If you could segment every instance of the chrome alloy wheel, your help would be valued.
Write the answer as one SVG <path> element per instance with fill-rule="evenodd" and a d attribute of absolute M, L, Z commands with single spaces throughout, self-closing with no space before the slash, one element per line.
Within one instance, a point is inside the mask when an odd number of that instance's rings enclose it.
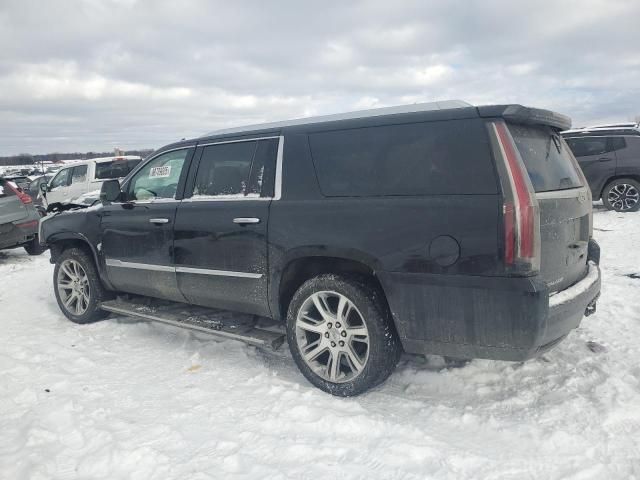
<path fill-rule="evenodd" d="M 67 259 L 62 262 L 59 269 L 57 279 L 57 289 L 62 303 L 67 311 L 73 315 L 80 316 L 86 312 L 89 306 L 90 298 L 90 290 L 88 277 L 83 267 L 78 261 L 71 259 Z"/>
<path fill-rule="evenodd" d="M 296 320 L 296 336 L 299 352 L 306 365 L 324 380 L 335 383 L 342 383 L 353 380 L 362 372 L 367 363 L 369 352 L 369 333 L 363 317 L 354 304 L 342 294 L 330 291 L 320 291 L 309 296 L 299 309 Z"/>
<path fill-rule="evenodd" d="M 615 210 L 624 211 L 634 208 L 640 199 L 640 194 L 634 185 L 624 183 L 620 183 L 612 187 L 609 191 L 607 198 L 609 203 Z"/>

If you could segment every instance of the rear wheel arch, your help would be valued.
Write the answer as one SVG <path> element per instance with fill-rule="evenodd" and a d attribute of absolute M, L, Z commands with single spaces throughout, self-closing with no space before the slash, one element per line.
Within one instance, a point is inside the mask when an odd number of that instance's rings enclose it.
<path fill-rule="evenodd" d="M 605 190 L 610 184 L 616 180 L 625 179 L 631 179 L 636 181 L 640 183 L 640 174 L 617 174 L 606 179 L 603 183 L 600 189 L 599 194 L 600 194 L 599 198 L 602 198 Z"/>
<path fill-rule="evenodd" d="M 380 293 L 386 308 L 389 308 L 383 287 L 372 266 L 361 261 L 337 256 L 310 255 L 292 259 L 285 265 L 279 278 L 278 287 L 278 305 L 279 313 L 278 317 L 285 318 L 291 300 L 296 291 L 308 280 L 314 277 L 325 274 L 334 274 L 354 278 L 369 285 Z"/>

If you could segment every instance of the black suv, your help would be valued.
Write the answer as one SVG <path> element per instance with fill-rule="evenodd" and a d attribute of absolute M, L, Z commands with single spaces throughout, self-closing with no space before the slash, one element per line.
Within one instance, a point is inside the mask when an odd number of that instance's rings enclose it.
<path fill-rule="evenodd" d="M 619 124 L 577 129 L 564 132 L 562 134 L 576 157 L 586 177 L 591 189 L 593 198 L 597 200 L 601 198 L 606 208 L 610 210 L 623 211 L 636 211 L 640 209 L 640 126 L 636 124 Z"/>
<path fill-rule="evenodd" d="M 475 107 L 462 102 L 452 101 L 381 109 L 231 129 L 162 147 L 136 168 L 120 185 L 116 180 L 104 183 L 99 206 L 53 214 L 41 222 L 40 238 L 51 247 L 56 298 L 64 314 L 73 322 L 86 323 L 102 318 L 107 310 L 157 320 L 176 316 L 186 304 L 224 309 L 285 322 L 287 341 L 296 364 L 311 383 L 335 395 L 355 395 L 383 381 L 392 373 L 401 352 L 521 361 L 535 356 L 557 344 L 593 310 L 600 290 L 599 250 L 592 237 L 592 205 L 587 183 L 559 132 L 571 126 L 568 118 L 552 112 L 513 105 Z M 137 309 L 121 307 L 132 296 L 160 298 Z M 183 307 L 156 307 L 171 302 Z"/>

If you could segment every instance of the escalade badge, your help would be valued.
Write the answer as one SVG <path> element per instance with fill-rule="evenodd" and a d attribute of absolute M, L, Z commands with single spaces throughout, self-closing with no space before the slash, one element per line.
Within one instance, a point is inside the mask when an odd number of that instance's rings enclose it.
<path fill-rule="evenodd" d="M 578 199 L 580 203 L 584 203 L 587 199 L 587 196 L 585 192 L 580 192 L 578 198 Z"/>

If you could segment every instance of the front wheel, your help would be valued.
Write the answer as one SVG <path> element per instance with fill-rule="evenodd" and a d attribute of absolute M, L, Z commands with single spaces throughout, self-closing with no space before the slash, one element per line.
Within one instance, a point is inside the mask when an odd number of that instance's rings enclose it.
<path fill-rule="evenodd" d="M 620 212 L 634 212 L 640 210 L 640 183 L 633 179 L 629 178 L 623 178 L 614 180 L 605 186 L 602 197 L 605 207 L 610 210 L 614 210 Z"/>
<path fill-rule="evenodd" d="M 339 396 L 353 396 L 364 392 L 386 380 L 395 368 L 401 352 L 401 347 L 381 292 L 360 280 L 331 275 L 320 275 L 304 283 L 295 294 L 289 306 L 287 318 L 287 338 L 292 355 L 301 372 L 312 384 L 328 393 Z"/>
<path fill-rule="evenodd" d="M 83 250 L 76 248 L 71 248 L 64 251 L 57 260 L 54 272 L 54 289 L 57 302 L 64 315 L 74 323 L 82 324 L 91 323 L 106 317 L 108 313 L 100 310 L 99 306 L 108 294 L 102 285 L 92 258 Z"/>

